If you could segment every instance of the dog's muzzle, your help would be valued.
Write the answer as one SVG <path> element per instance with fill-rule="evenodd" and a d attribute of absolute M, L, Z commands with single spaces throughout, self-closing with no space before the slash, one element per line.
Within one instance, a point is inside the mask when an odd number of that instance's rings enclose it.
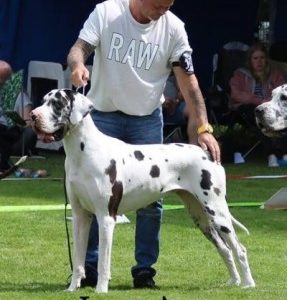
<path fill-rule="evenodd" d="M 55 141 L 59 141 L 63 139 L 66 131 L 66 125 L 64 124 L 59 124 L 55 127 L 58 128 L 58 129 L 53 132 L 47 132 L 41 129 L 43 128 L 43 127 L 40 120 L 37 116 L 37 115 L 33 113 L 33 110 L 31 113 L 31 118 L 32 120 L 31 124 L 32 128 L 37 135 L 38 139 L 48 143 L 51 142 Z"/>

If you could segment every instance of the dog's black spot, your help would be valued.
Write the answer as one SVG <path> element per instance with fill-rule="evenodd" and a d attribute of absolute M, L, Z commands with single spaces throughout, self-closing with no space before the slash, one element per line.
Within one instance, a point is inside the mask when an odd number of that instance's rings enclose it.
<path fill-rule="evenodd" d="M 150 173 L 151 177 L 156 178 L 154 177 L 159 177 L 160 174 L 160 170 L 158 166 L 157 165 L 153 165 L 151 168 Z"/>
<path fill-rule="evenodd" d="M 57 91 L 54 96 L 57 100 L 60 100 L 62 97 L 62 93 L 61 95 L 60 91 Z"/>
<path fill-rule="evenodd" d="M 124 158 L 122 159 L 123 165 L 125 165 L 125 161 Z"/>
<path fill-rule="evenodd" d="M 76 92 L 73 90 L 69 89 L 65 89 L 63 90 L 69 99 L 70 101 L 74 101 L 75 99 Z"/>
<path fill-rule="evenodd" d="M 181 147 L 185 147 L 183 146 L 185 145 L 181 144 L 176 143 L 175 145 Z"/>
<path fill-rule="evenodd" d="M 80 147 L 81 151 L 84 151 L 85 145 L 82 141 L 80 144 Z"/>
<path fill-rule="evenodd" d="M 163 187 L 161 187 L 160 192 L 164 191 L 163 190 Z"/>
<path fill-rule="evenodd" d="M 204 191 L 203 194 L 207 196 L 208 196 L 208 192 Z"/>
<path fill-rule="evenodd" d="M 181 179 L 181 177 L 179 175 L 177 179 L 179 182 Z"/>
<path fill-rule="evenodd" d="M 210 215 L 215 216 L 215 212 L 212 210 L 207 206 L 205 206 L 206 211 L 210 214 Z"/>
<path fill-rule="evenodd" d="M 213 189 L 215 194 L 218 196 L 219 196 L 221 192 L 219 188 L 214 187 L 214 189 Z"/>
<path fill-rule="evenodd" d="M 165 162 L 168 162 L 170 160 L 166 159 L 165 158 Z"/>
<path fill-rule="evenodd" d="M 213 183 L 212 183 L 211 179 L 211 175 L 209 171 L 203 169 L 202 172 L 201 176 L 201 180 L 200 184 L 201 188 L 206 190 L 210 190 L 211 187 Z"/>
<path fill-rule="evenodd" d="M 203 156 L 205 157 L 202 157 L 203 160 L 207 160 L 207 157 Z"/>
<path fill-rule="evenodd" d="M 220 229 L 222 232 L 229 234 L 231 232 L 230 229 L 224 226 L 221 226 Z"/>
<path fill-rule="evenodd" d="M 137 150 L 138 151 L 134 151 L 134 155 L 137 160 L 142 161 L 144 158 L 144 154 L 143 156 L 142 152 Z"/>
<path fill-rule="evenodd" d="M 122 198 L 123 192 L 123 185 L 121 181 L 115 181 L 112 187 L 112 195 L 110 198 L 108 206 L 109 211 L 109 215 L 113 217 L 116 221 L 116 217 L 119 205 Z"/>
<path fill-rule="evenodd" d="M 110 179 L 110 182 L 113 183 L 115 182 L 117 173 L 116 166 L 116 162 L 113 158 L 110 162 L 110 164 L 105 170 L 105 174 L 109 175 Z"/>

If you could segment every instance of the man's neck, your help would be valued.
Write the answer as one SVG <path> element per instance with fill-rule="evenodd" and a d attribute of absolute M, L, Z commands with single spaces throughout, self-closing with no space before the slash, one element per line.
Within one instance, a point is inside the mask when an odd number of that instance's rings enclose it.
<path fill-rule="evenodd" d="M 146 24 L 150 22 L 150 20 L 141 13 L 140 5 L 143 5 L 139 2 L 142 0 L 130 0 L 129 5 L 130 11 L 134 19 L 138 22 L 144 24 Z"/>

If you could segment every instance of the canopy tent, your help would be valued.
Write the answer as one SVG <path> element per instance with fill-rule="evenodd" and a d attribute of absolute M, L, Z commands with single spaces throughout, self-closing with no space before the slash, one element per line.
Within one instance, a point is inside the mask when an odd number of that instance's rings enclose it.
<path fill-rule="evenodd" d="M 47 1 L 31 0 L 0 0 L 0 58 L 10 62 L 14 70 L 24 69 L 26 72 L 29 60 L 40 60 L 57 62 L 65 65 L 67 53 L 75 40 L 83 23 L 99 0 L 51 0 Z M 194 51 L 194 62 L 196 73 L 203 91 L 207 90 L 210 85 L 212 70 L 212 56 L 228 41 L 238 40 L 248 44 L 252 41 L 255 30 L 258 5 L 259 0 L 209 0 L 193 1 L 188 5 L 192 8 L 186 8 L 187 2 L 177 0 L 171 9 L 185 22 L 190 41 Z M 284 4 L 285 0 L 277 0 Z M 286 18 L 282 18 L 282 22 L 286 22 Z M 278 8 L 277 10 L 280 14 L 282 10 Z"/>

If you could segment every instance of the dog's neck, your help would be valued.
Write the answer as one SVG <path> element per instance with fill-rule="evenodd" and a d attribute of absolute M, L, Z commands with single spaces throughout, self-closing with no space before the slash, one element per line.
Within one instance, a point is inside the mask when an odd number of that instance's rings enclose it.
<path fill-rule="evenodd" d="M 71 125 L 65 134 L 63 142 L 66 155 L 72 155 L 73 157 L 73 153 L 78 149 L 74 149 L 77 144 L 79 145 L 79 149 L 83 152 L 85 145 L 92 143 L 97 147 L 97 140 L 94 138 L 103 134 L 98 130 L 93 121 L 90 115 L 91 114 L 87 114 L 79 123 L 75 125 Z M 100 147 L 100 140 L 98 143 Z"/>

